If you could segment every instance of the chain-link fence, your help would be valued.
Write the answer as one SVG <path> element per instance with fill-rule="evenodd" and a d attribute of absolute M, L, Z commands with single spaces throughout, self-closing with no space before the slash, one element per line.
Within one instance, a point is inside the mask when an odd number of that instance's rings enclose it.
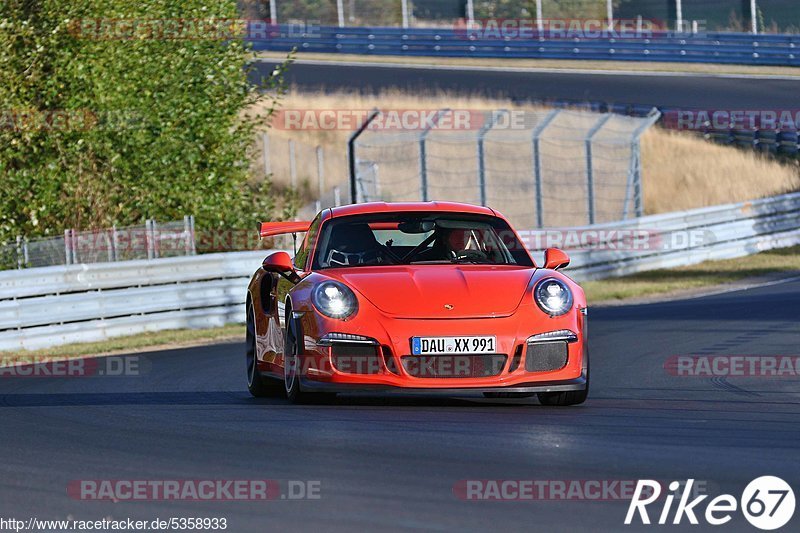
<path fill-rule="evenodd" d="M 536 2 L 532 0 L 296 0 L 239 0 L 240 10 L 249 18 L 269 18 L 281 23 L 317 24 L 327 26 L 378 26 L 447 27 L 465 19 L 518 18 L 543 20 L 570 19 L 602 20 L 608 18 L 609 9 L 614 20 L 633 20 L 642 19 L 652 22 L 656 28 L 689 31 L 693 28 L 710 31 L 752 31 L 754 24 L 759 32 L 774 33 L 800 33 L 800 11 L 797 7 L 797 0 L 543 0 Z"/>
<path fill-rule="evenodd" d="M 158 223 L 153 220 L 147 220 L 144 225 L 119 228 L 114 227 L 106 230 L 87 231 L 65 230 L 63 236 L 44 238 L 31 238 L 18 237 L 15 243 L 0 247 L 0 269 L 29 268 L 62 265 L 108 262 L 192 255 L 196 254 L 194 217 L 187 216 L 181 221 Z"/>
<path fill-rule="evenodd" d="M 658 120 L 659 114 L 655 109 L 647 118 L 569 110 L 471 112 L 458 118 L 459 111 L 441 110 L 422 128 L 413 131 L 369 127 L 355 140 L 351 153 L 354 158 L 356 201 L 455 201 L 496 207 L 520 227 L 534 228 L 584 225 L 622 220 L 642 215 L 643 205 L 640 136 Z"/>

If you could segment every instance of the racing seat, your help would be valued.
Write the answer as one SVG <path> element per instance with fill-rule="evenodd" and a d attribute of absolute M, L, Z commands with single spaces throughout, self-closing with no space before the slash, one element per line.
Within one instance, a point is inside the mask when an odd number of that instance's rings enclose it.
<path fill-rule="evenodd" d="M 373 232 L 367 223 L 354 223 L 334 226 L 330 238 L 329 251 L 325 261 L 332 266 L 345 266 L 361 264 L 373 261 L 378 263 L 382 262 L 382 247 L 375 237 Z"/>

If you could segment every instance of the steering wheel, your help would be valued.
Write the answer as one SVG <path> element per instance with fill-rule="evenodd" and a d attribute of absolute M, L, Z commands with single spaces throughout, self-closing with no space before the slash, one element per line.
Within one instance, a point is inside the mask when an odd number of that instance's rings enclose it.
<path fill-rule="evenodd" d="M 454 260 L 459 261 L 487 261 L 489 256 L 485 253 L 479 250 L 465 249 L 467 250 L 454 251 L 452 252 L 454 256 Z"/>

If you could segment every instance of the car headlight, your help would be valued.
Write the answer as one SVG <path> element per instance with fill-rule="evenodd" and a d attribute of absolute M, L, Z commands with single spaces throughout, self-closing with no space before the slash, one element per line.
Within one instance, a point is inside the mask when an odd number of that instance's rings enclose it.
<path fill-rule="evenodd" d="M 572 307 L 574 301 L 572 293 L 568 286 L 563 282 L 554 278 L 546 278 L 538 283 L 534 290 L 534 298 L 539 307 L 546 313 L 551 316 L 560 316 L 566 314 Z"/>
<path fill-rule="evenodd" d="M 335 281 L 324 281 L 315 287 L 312 294 L 312 299 L 315 306 L 320 312 L 329 317 L 337 319 L 344 319 L 349 317 L 356 313 L 358 309 L 358 305 L 356 297 L 352 290 L 345 285 Z"/>

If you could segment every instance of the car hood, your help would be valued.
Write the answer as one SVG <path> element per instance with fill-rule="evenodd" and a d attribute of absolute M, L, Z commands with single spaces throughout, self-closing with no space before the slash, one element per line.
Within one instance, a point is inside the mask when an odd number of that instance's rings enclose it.
<path fill-rule="evenodd" d="M 474 265 L 412 265 L 408 266 L 360 267 L 325 272 L 331 277 L 340 280 L 358 292 L 384 313 L 399 318 L 421 318 L 446 319 L 509 316 L 517 309 L 536 269 L 521 267 Z"/>

